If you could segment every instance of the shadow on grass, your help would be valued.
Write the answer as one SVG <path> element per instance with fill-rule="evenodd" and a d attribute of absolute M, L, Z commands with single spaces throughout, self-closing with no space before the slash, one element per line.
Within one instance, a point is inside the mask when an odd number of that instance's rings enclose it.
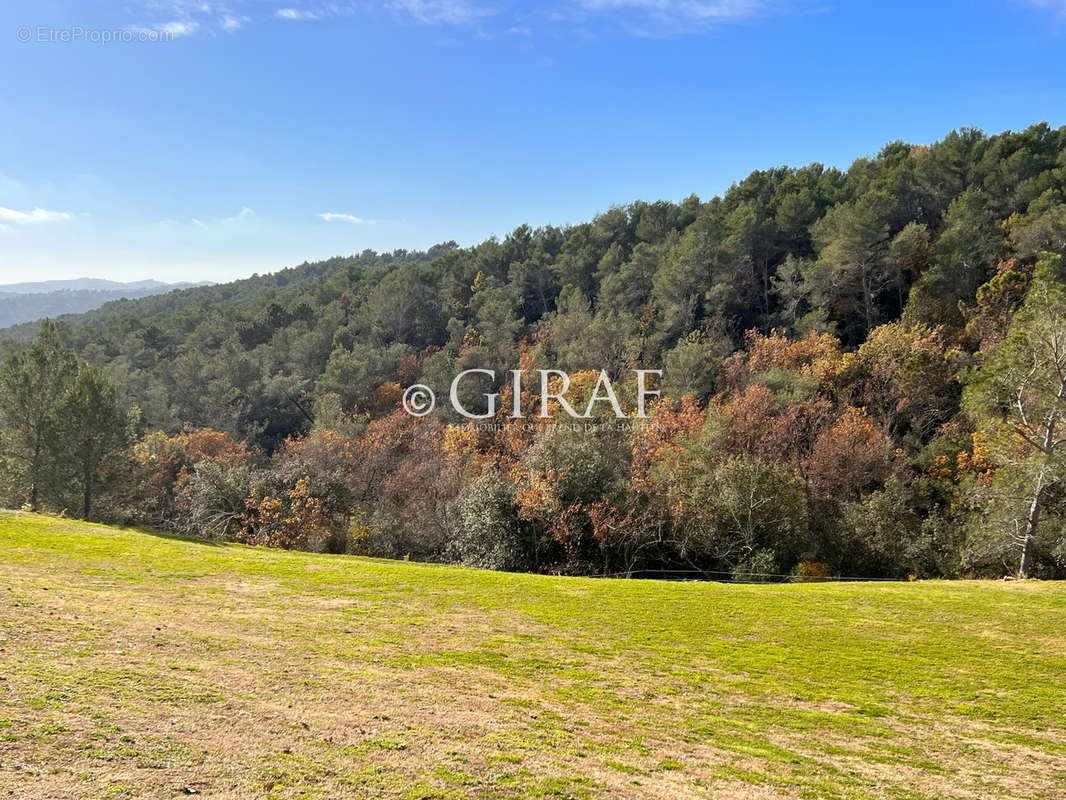
<path fill-rule="evenodd" d="M 194 534 L 185 534 L 147 527 L 141 526 L 109 526 L 122 531 L 132 531 L 145 534 L 164 539 L 212 547 L 222 547 L 226 542 L 211 539 Z"/>
<path fill-rule="evenodd" d="M 186 534 L 168 531 L 140 525 L 123 525 L 84 519 L 75 516 L 26 511 L 25 510 L 0 508 L 0 516 L 9 516 L 17 518 L 44 519 L 62 522 L 84 523 L 103 526 L 113 531 L 132 532 L 140 533 L 160 538 L 211 547 L 222 547 L 226 542 L 211 539 L 195 534 Z"/>

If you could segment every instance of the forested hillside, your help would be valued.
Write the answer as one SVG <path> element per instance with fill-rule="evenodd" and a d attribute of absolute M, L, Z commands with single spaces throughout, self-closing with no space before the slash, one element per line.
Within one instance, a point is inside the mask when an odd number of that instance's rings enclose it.
<path fill-rule="evenodd" d="M 8 327 L 21 323 L 68 314 L 78 314 L 98 308 L 108 302 L 144 297 L 193 286 L 189 283 L 171 285 L 152 281 L 147 281 L 128 285 L 114 284 L 118 288 L 86 289 L 73 288 L 49 289 L 48 283 L 13 285 L 10 290 L 7 286 L 0 286 L 0 327 Z M 75 285 L 78 281 L 55 281 L 60 284 L 71 283 Z M 20 290 L 24 285 L 29 290 Z M 40 286 L 44 290 L 33 290 Z"/>
<path fill-rule="evenodd" d="M 905 576 L 1017 573 L 1066 576 L 1066 505 L 1061 425 L 1066 409 L 1066 294 L 1061 257 L 1066 251 L 1066 130 L 1040 125 L 998 137 L 963 129 L 928 147 L 896 142 L 842 171 L 817 165 L 759 171 L 709 201 L 635 202 L 574 226 L 529 228 L 464 249 L 448 243 L 425 253 L 362 254 L 243 281 L 115 304 L 46 329 L 27 351 L 28 328 L 13 329 L 0 389 L 3 430 L 3 496 L 8 505 L 45 504 L 115 521 L 140 521 L 263 544 L 442 560 L 509 569 L 594 573 L 652 570 L 745 577 L 846 575 Z M 571 431 L 539 420 L 535 430 L 472 429 L 446 410 L 417 421 L 399 407 L 402 388 L 419 381 L 445 397 L 454 374 L 475 367 L 495 370 L 504 398 L 509 369 L 561 369 L 576 377 L 571 396 L 587 398 L 601 368 L 625 385 L 632 369 L 663 369 L 663 397 L 644 430 Z"/>

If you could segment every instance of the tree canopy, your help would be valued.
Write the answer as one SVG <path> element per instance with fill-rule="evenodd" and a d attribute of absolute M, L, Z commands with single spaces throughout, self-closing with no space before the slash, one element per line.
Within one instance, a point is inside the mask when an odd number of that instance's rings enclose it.
<path fill-rule="evenodd" d="M 813 564 L 852 574 L 1066 573 L 1055 348 L 1064 323 L 1059 257 L 1066 254 L 1066 130 L 1042 125 L 994 136 L 964 128 L 931 145 L 892 144 L 842 170 L 817 164 L 755 171 L 717 198 L 630 203 L 576 225 L 529 227 L 464 248 L 451 241 L 424 252 L 360 253 L 235 282 L 112 304 L 35 330 L 23 325 L 3 332 L 0 345 L 7 353 L 0 393 L 4 502 L 37 506 L 45 495 L 66 506 L 77 486 L 84 515 L 121 516 L 267 542 L 580 572 L 646 568 L 775 575 Z M 469 432 L 447 408 L 419 423 L 399 412 L 402 390 L 417 381 L 446 397 L 452 377 L 465 368 L 494 370 L 502 394 L 511 368 L 566 369 L 578 391 L 590 392 L 601 369 L 615 379 L 634 369 L 664 369 L 655 433 Z M 203 455 L 189 442 L 226 436 L 222 455 Z M 121 467 L 107 464 L 112 451 L 126 453 Z M 123 415 L 135 406 L 138 428 Z M 81 464 L 75 476 L 59 462 Z"/>

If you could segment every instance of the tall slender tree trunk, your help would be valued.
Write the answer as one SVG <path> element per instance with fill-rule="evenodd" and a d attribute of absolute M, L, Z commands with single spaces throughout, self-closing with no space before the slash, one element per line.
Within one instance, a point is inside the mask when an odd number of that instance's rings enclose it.
<path fill-rule="evenodd" d="M 1019 569 L 1019 577 L 1026 577 L 1031 567 L 1036 535 L 1041 513 L 1041 502 L 1043 493 L 1046 488 L 1045 481 L 1047 470 L 1046 461 L 1038 476 L 1026 524 L 1026 530 Z M 1046 458 L 1050 458 L 1055 442 L 1055 435 L 1058 419 L 1058 412 L 1054 410 L 1047 417 L 1042 451 Z M 1061 400 L 1066 390 L 1066 381 L 1060 385 L 1057 398 Z"/>
<path fill-rule="evenodd" d="M 1018 576 L 1022 578 L 1027 577 L 1031 567 L 1036 534 L 1041 512 L 1041 499 L 1044 489 L 1044 471 L 1042 470 L 1038 477 L 1026 524 L 1026 528 Z"/>

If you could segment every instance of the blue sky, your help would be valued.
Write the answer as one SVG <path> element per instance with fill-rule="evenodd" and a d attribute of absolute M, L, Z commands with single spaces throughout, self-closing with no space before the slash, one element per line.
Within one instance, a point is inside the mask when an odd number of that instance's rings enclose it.
<path fill-rule="evenodd" d="M 1066 74 L 1062 68 L 1066 0 L 828 3 L 821 0 L 568 0 L 532 4 L 469 0 L 399 0 L 389 3 L 144 0 L 60 2 L 18 0 L 0 12 L 0 282 L 90 276 L 117 279 L 224 280 L 361 249 L 422 248 L 450 238 L 469 245 L 523 224 L 582 222 L 615 203 L 719 194 L 753 169 L 815 161 L 844 167 L 892 139 L 933 142 L 955 127 L 974 125 L 994 133 L 1043 121 L 1066 125 Z M 105 36 L 146 38 L 164 31 L 161 41 L 98 41 Z"/>

